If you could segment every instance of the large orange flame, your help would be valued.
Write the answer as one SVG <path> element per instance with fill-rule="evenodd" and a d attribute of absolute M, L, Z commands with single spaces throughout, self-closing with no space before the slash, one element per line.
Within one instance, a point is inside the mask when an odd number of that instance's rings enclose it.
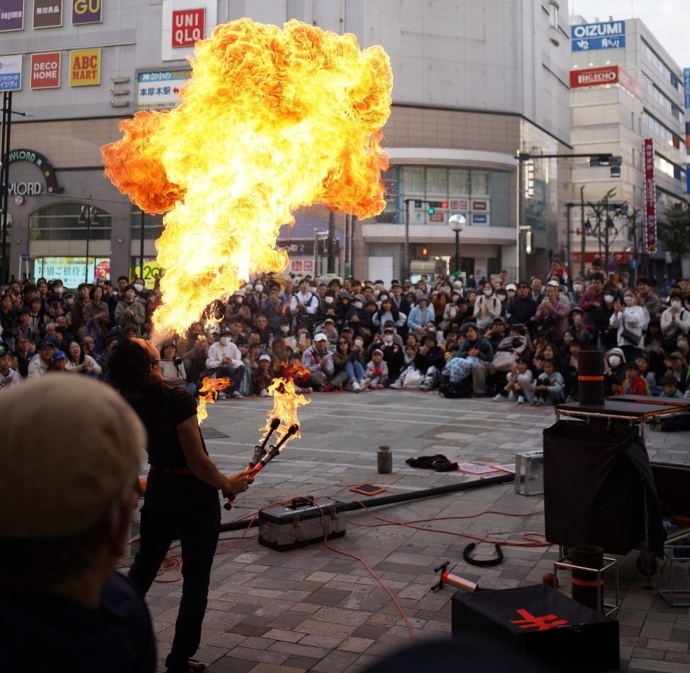
<path fill-rule="evenodd" d="M 157 242 L 158 260 L 166 272 L 161 281 L 162 303 L 153 316 L 156 332 L 184 331 L 214 299 L 232 294 L 251 273 L 284 271 L 288 256 L 274 248 L 281 223 L 293 223 L 295 209 L 318 203 L 365 218 L 382 212 L 385 202 L 379 173 L 388 166 L 387 155 L 380 149 L 381 129 L 390 114 L 392 77 L 388 55 L 378 45 L 361 51 L 352 34 L 339 35 L 293 20 L 285 24 L 284 29 L 243 19 L 216 27 L 211 37 L 196 44 L 192 76 L 181 90 L 182 105 L 169 112 L 145 111 L 119 124 L 124 138 L 102 148 L 107 177 L 140 208 L 151 213 L 165 213 L 163 234 Z"/>
<path fill-rule="evenodd" d="M 290 367 L 285 362 L 281 376 L 274 379 L 267 390 L 273 395 L 273 409 L 267 413 L 267 424 L 259 431 L 264 433 L 261 439 L 262 442 L 271 429 L 271 422 L 277 418 L 281 422 L 276 431 L 276 440 L 272 444 L 278 444 L 283 437 L 288 434 L 288 430 L 292 425 L 297 426 L 298 430 L 289 439 L 300 438 L 297 411 L 299 407 L 310 403 L 310 399 L 297 392 L 293 377 L 309 373 L 307 369 L 298 363 Z"/>
<path fill-rule="evenodd" d="M 203 377 L 202 386 L 199 390 L 197 413 L 197 418 L 199 425 L 209 416 L 206 407 L 207 403 L 215 403 L 219 393 L 231 385 L 231 380 L 227 377 L 223 377 L 219 379 L 215 379 L 210 377 Z"/>

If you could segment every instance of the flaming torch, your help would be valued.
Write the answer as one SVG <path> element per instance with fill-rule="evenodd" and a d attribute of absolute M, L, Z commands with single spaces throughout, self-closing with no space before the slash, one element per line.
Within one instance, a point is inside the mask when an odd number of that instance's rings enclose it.
<path fill-rule="evenodd" d="M 260 430 L 264 432 L 261 442 L 255 446 L 254 454 L 247 465 L 246 471 L 256 474 L 260 471 L 281 452 L 285 445 L 290 439 L 300 437 L 297 419 L 297 410 L 300 406 L 309 404 L 310 400 L 295 391 L 294 376 L 309 373 L 301 364 L 290 367 L 285 362 L 282 376 L 275 378 L 268 389 L 273 396 L 273 408 L 267 414 L 268 420 L 266 426 Z M 230 495 L 224 506 L 229 511 L 236 496 Z M 277 433 L 278 442 L 265 448 L 274 433 Z"/>
<path fill-rule="evenodd" d="M 386 204 L 380 172 L 388 167 L 387 155 L 380 149 L 381 129 L 390 114 L 392 75 L 388 56 L 379 45 L 360 51 L 356 38 L 351 34 L 339 35 L 292 19 L 281 28 L 243 19 L 218 26 L 209 38 L 198 42 L 191 58 L 192 74 L 180 91 L 181 105 L 170 112 L 141 111 L 119 125 L 123 138 L 102 148 L 105 172 L 115 186 L 145 212 L 164 215 L 164 231 L 156 243 L 158 259 L 165 272 L 160 284 L 162 302 L 153 315 L 155 333 L 183 332 L 213 300 L 233 294 L 252 273 L 282 272 L 288 263 L 285 251 L 274 249 L 281 224 L 294 222 L 294 211 L 317 203 L 367 219 L 381 212 Z"/>

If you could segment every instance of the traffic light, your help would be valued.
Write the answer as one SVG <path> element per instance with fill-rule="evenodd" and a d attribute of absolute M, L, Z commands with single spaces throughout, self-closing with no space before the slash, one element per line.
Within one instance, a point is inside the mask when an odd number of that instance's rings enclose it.
<path fill-rule="evenodd" d="M 449 206 L 447 201 L 427 201 L 428 206 L 427 213 L 430 215 L 436 214 L 435 213 L 436 208 L 440 208 L 445 209 Z"/>
<path fill-rule="evenodd" d="M 427 244 L 421 244 L 417 246 L 417 258 L 424 261 L 428 260 L 429 256 L 429 252 Z"/>

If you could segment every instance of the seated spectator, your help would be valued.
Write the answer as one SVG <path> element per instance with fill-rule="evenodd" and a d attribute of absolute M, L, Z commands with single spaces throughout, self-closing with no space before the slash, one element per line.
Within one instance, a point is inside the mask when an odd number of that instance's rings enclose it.
<path fill-rule="evenodd" d="M 644 377 L 640 375 L 640 369 L 635 361 L 630 361 L 625 364 L 625 378 L 622 383 L 618 395 L 636 395 L 651 396 L 651 393 Z"/>
<path fill-rule="evenodd" d="M 437 337 L 435 331 L 428 331 L 423 338 L 422 344 L 418 350 L 414 362 L 414 367 L 425 375 L 419 387 L 420 390 L 425 391 L 431 390 L 439 385 L 441 381 L 441 373 L 445 366 L 445 358 L 442 350 L 438 343 Z"/>
<path fill-rule="evenodd" d="M 610 396 L 615 394 L 619 394 L 622 382 L 625 377 L 625 356 L 622 350 L 618 348 L 612 348 L 604 355 L 604 388 L 605 396 Z"/>
<path fill-rule="evenodd" d="M 473 365 L 482 362 L 489 362 L 493 357 L 493 348 L 488 340 L 479 336 L 479 331 L 477 325 L 473 323 L 466 323 L 463 328 L 464 340 L 459 349 L 457 355 L 446 363 L 443 374 L 449 376 L 449 381 L 454 384 L 461 383 L 471 373 Z M 476 396 L 482 396 L 486 393 L 478 392 Z"/>
<path fill-rule="evenodd" d="M 502 309 L 501 303 L 495 295 L 492 287 L 490 283 L 485 283 L 482 291 L 482 295 L 477 298 L 474 304 L 473 317 L 480 334 L 483 334 L 484 330 L 488 329 L 495 319 L 500 317 Z"/>
<path fill-rule="evenodd" d="M 665 374 L 665 378 L 672 377 L 677 381 L 678 389 L 684 393 L 690 384 L 690 371 L 687 363 L 680 352 L 674 351 L 665 362 L 667 369 Z"/>
<path fill-rule="evenodd" d="M 54 352 L 52 357 L 51 362 L 50 372 L 63 372 L 67 371 L 67 365 L 69 361 L 67 354 L 64 351 L 58 350 Z"/>
<path fill-rule="evenodd" d="M 592 340 L 592 334 L 586 326 L 584 320 L 584 311 L 580 308 L 576 306 L 569 311 L 569 326 L 568 330 L 572 333 L 576 340 L 580 342 L 581 346 L 586 349 L 590 347 Z"/>
<path fill-rule="evenodd" d="M 332 379 L 335 373 L 333 358 L 328 346 L 328 339 L 326 335 L 321 332 L 315 335 L 313 344 L 305 350 L 302 356 L 302 365 L 309 371 L 308 386 L 318 392 L 326 392 L 339 385 L 337 382 L 333 383 Z M 342 375 L 338 378 L 343 379 Z"/>
<path fill-rule="evenodd" d="M 383 358 L 387 366 L 388 372 L 388 384 L 396 380 L 400 376 L 404 361 L 404 346 L 401 337 L 395 333 L 394 327 L 388 327 L 384 329 L 383 338 L 383 344 L 380 348 L 383 354 Z"/>
<path fill-rule="evenodd" d="M 354 392 L 359 392 L 366 389 L 370 383 L 365 380 L 365 371 L 362 362 L 362 351 L 361 347 L 357 347 L 357 351 L 345 338 L 340 338 L 337 343 L 336 348 L 333 352 L 333 375 L 330 380 L 330 384 L 335 385 L 344 385 L 350 390 Z"/>
<path fill-rule="evenodd" d="M 82 348 L 77 341 L 73 341 L 69 347 L 69 356 L 65 365 L 66 370 L 70 372 L 84 374 L 89 376 L 96 377 L 102 373 L 102 367 L 96 362 L 92 356 L 84 353 Z"/>
<path fill-rule="evenodd" d="M 232 341 L 230 327 L 221 328 L 219 341 L 212 344 L 209 348 L 206 364 L 208 375 L 215 374 L 217 378 L 224 377 L 230 378 L 232 387 L 231 393 L 232 397 L 241 398 L 249 394 L 251 382 L 251 374 L 242 361 L 241 354 L 238 348 Z M 221 392 L 218 397 L 224 400 L 228 394 Z"/>
<path fill-rule="evenodd" d="M 635 360 L 639 368 L 640 374 L 645 380 L 650 390 L 652 396 L 659 396 L 663 390 L 663 386 L 657 383 L 657 379 L 655 373 L 649 369 L 649 361 L 645 355 L 639 355 Z"/>
<path fill-rule="evenodd" d="M 662 380 L 663 388 L 659 396 L 663 398 L 678 399 L 683 399 L 683 394 L 678 388 L 678 383 L 675 378 L 671 377 L 667 377 Z"/>
<path fill-rule="evenodd" d="M 507 383 L 503 390 L 508 393 L 508 401 L 515 401 L 519 404 L 523 404 L 527 401 L 531 402 L 534 396 L 534 391 L 532 390 L 533 376 L 532 372 L 529 368 L 527 359 L 520 357 L 510 372 L 506 374 Z M 502 395 L 498 394 L 493 400 L 497 401 L 504 399 Z"/>
<path fill-rule="evenodd" d="M 387 385 L 389 376 L 387 364 L 383 358 L 383 352 L 379 349 L 375 349 L 372 353 L 372 357 L 367 366 L 365 374 L 370 386 L 372 390 L 383 389 Z"/>
<path fill-rule="evenodd" d="M 267 354 L 261 354 L 258 360 L 258 363 L 252 374 L 252 380 L 251 393 L 263 397 L 269 396 L 268 389 L 274 378 L 271 366 L 271 356 Z"/>
<path fill-rule="evenodd" d="M 534 398 L 530 404 L 542 406 L 546 404 L 556 405 L 562 403 L 564 399 L 564 381 L 562 375 L 556 369 L 553 361 L 549 360 L 545 360 L 543 364 L 543 370 L 531 387 L 534 392 Z"/>
<path fill-rule="evenodd" d="M 399 377 L 389 385 L 389 388 L 394 389 L 402 389 L 404 386 L 406 378 L 411 374 L 413 380 L 417 379 L 414 387 L 418 387 L 423 378 L 423 374 L 415 369 L 414 362 L 418 348 L 416 340 L 413 343 L 408 343 L 404 349 L 404 357 L 402 369 Z"/>
<path fill-rule="evenodd" d="M 568 308 L 559 298 L 559 287 L 557 281 L 549 281 L 544 291 L 543 297 L 538 305 L 534 318 L 536 333 L 543 336 L 547 336 L 551 342 L 558 344 L 562 343 L 563 335 L 568 326 L 567 313 L 568 315 Z"/>
<path fill-rule="evenodd" d="M 434 310 L 428 306 L 429 302 L 426 295 L 420 295 L 417 299 L 415 304 L 411 309 L 407 321 L 409 332 L 419 338 L 422 338 L 426 332 L 426 324 L 431 321 L 435 320 Z"/>

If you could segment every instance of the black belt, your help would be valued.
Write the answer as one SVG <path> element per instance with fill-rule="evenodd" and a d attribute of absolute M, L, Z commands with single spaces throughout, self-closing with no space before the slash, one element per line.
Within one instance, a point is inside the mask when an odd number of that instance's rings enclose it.
<path fill-rule="evenodd" d="M 151 464 L 150 467 L 151 470 L 162 474 L 175 475 L 194 475 L 193 471 L 189 468 L 183 467 L 178 467 L 158 465 Z"/>

